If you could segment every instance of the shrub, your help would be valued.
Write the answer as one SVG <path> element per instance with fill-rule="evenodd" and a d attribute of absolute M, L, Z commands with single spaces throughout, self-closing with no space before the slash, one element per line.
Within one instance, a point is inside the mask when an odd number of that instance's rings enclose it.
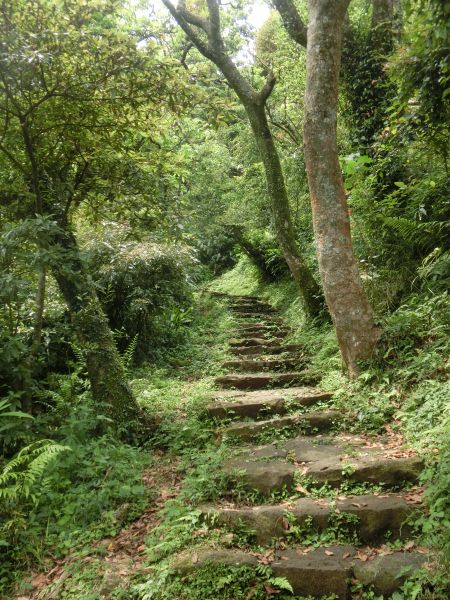
<path fill-rule="evenodd" d="M 137 336 L 135 359 L 138 363 L 148 358 L 154 358 L 163 347 L 167 348 L 175 345 L 182 334 L 184 325 L 188 325 L 192 296 L 191 277 L 197 261 L 186 247 L 161 245 L 144 242 L 122 242 L 114 246 L 106 242 L 102 241 L 88 246 L 88 263 L 98 287 L 99 296 L 112 328 L 118 333 L 118 347 L 124 352 Z"/>

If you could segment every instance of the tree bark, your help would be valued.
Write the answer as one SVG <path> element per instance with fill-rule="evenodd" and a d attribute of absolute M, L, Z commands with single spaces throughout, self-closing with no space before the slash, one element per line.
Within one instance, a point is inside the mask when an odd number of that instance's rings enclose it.
<path fill-rule="evenodd" d="M 306 166 L 311 197 L 314 229 L 320 270 L 326 299 L 336 331 L 343 362 L 351 376 L 357 376 L 359 371 L 358 361 L 371 356 L 379 334 L 375 327 L 371 308 L 362 285 L 357 262 L 353 254 L 348 209 L 338 157 L 336 132 L 338 89 L 343 23 L 349 0 L 309 0 L 309 13 L 304 137 Z"/>
<path fill-rule="evenodd" d="M 268 192 L 271 199 L 272 215 L 277 238 L 290 271 L 299 289 L 303 305 L 307 314 L 311 317 L 317 317 L 323 310 L 323 300 L 322 291 L 311 273 L 298 249 L 281 165 L 279 157 L 268 122 L 264 106 L 250 105 L 245 107 L 265 169 Z"/>
<path fill-rule="evenodd" d="M 140 412 L 136 401 L 126 379 L 125 371 L 110 328 L 91 281 L 82 264 L 75 238 L 68 228 L 60 229 L 55 241 L 64 251 L 64 259 L 52 268 L 53 274 L 69 308 L 76 333 L 86 357 L 87 370 L 94 401 L 107 406 L 108 416 L 113 420 L 113 425 L 122 438 L 129 439 L 133 437 Z"/>
<path fill-rule="evenodd" d="M 372 16 L 372 20 L 371 24 L 373 29 L 377 29 L 381 26 L 392 25 L 394 17 L 395 5 L 394 0 L 373 0 L 372 4 L 373 6 Z"/>
<path fill-rule="evenodd" d="M 207 0 L 208 10 L 208 18 L 201 17 L 186 10 L 185 3 L 181 0 L 176 8 L 169 0 L 163 0 L 163 2 L 190 40 L 203 55 L 214 63 L 224 75 L 228 83 L 242 102 L 249 120 L 264 167 L 269 197 L 271 201 L 272 213 L 277 239 L 295 282 L 298 286 L 305 311 L 309 317 L 317 317 L 322 315 L 324 306 L 322 292 L 312 273 L 308 267 L 299 250 L 292 221 L 286 188 L 280 160 L 267 119 L 265 105 L 275 84 L 275 77 L 270 73 L 262 89 L 258 92 L 240 72 L 226 52 L 220 26 L 220 10 L 217 0 Z"/>

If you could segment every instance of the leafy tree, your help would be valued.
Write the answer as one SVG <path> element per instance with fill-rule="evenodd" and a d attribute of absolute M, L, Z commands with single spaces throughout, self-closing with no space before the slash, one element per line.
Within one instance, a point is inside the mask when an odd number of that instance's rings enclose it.
<path fill-rule="evenodd" d="M 88 372 L 94 398 L 111 406 L 110 415 L 119 427 L 126 428 L 139 412 L 129 387 L 110 329 L 80 255 L 73 227 L 73 219 L 79 206 L 87 200 L 112 200 L 117 178 L 123 186 L 144 176 L 139 163 L 133 163 L 134 178 L 129 178 L 131 153 L 148 139 L 147 131 L 152 125 L 151 115 L 164 97 L 164 107 L 171 95 L 174 78 L 173 62 L 166 60 L 150 39 L 145 39 L 145 32 L 127 25 L 127 14 L 120 14 L 120 2 L 108 0 L 61 2 L 57 0 L 40 0 L 36 2 L 6 2 L 2 4 L 0 29 L 2 36 L 1 49 L 0 110 L 3 121 L 0 150 L 10 169 L 2 171 L 9 215 L 19 221 L 41 215 L 53 225 L 47 238 L 39 237 L 38 244 L 71 312 L 73 325 L 86 355 Z M 37 312 L 42 313 L 42 297 Z M 39 331 L 38 325 L 34 331 L 37 340 Z"/>
<path fill-rule="evenodd" d="M 222 33 L 220 5 L 214 0 L 207 0 L 207 17 L 203 16 L 200 12 L 194 13 L 187 10 L 184 2 L 179 3 L 176 8 L 169 0 L 162 0 L 192 43 L 201 53 L 218 67 L 242 103 L 251 126 L 265 171 L 268 191 L 272 206 L 272 212 L 277 238 L 293 277 L 298 286 L 306 313 L 311 316 L 318 316 L 323 309 L 320 289 L 298 248 L 291 216 L 286 188 L 279 156 L 267 119 L 266 104 L 275 84 L 273 72 L 269 69 L 264 83 L 259 90 L 243 75 L 231 58 Z"/>

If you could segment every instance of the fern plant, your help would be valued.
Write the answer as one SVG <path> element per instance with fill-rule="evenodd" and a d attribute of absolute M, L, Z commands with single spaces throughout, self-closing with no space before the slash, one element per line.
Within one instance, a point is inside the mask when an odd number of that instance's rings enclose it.
<path fill-rule="evenodd" d="M 17 456 L 8 462 L 0 475 L 0 499 L 4 500 L 8 503 L 17 503 L 24 499 L 30 498 L 35 502 L 38 495 L 37 484 L 42 481 L 43 476 L 48 466 L 53 459 L 62 452 L 70 450 L 69 446 L 64 446 L 56 443 L 50 440 L 44 439 L 28 445 L 21 449 Z"/>
<path fill-rule="evenodd" d="M 136 334 L 131 341 L 126 349 L 121 356 L 122 363 L 126 374 L 129 376 L 135 354 L 139 339 L 139 334 Z"/>

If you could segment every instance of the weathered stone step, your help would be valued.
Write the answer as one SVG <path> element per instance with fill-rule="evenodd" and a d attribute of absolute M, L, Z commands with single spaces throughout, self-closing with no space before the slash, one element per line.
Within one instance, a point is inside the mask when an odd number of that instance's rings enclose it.
<path fill-rule="evenodd" d="M 262 564 L 269 564 L 275 576 L 286 578 L 290 583 L 296 595 L 318 598 L 335 594 L 339 600 L 349 600 L 351 596 L 350 586 L 352 578 L 366 585 L 373 585 L 376 593 L 389 596 L 402 586 L 406 578 L 415 570 L 423 566 L 427 561 L 427 555 L 417 552 L 391 551 L 387 549 L 372 557 L 373 549 L 357 549 L 349 545 L 320 547 L 316 549 L 306 548 L 289 549 L 278 551 L 270 562 L 265 556 Z M 177 557 L 171 566 L 177 573 L 186 575 L 193 571 L 206 566 L 225 565 L 236 567 L 259 565 L 258 555 L 248 553 L 238 550 L 216 550 L 206 549 L 196 552 L 194 557 L 191 552 Z M 367 560 L 368 555 L 373 559 Z"/>
<path fill-rule="evenodd" d="M 229 308 L 238 314 L 243 313 L 273 314 L 277 312 L 274 308 L 267 304 L 259 303 L 255 304 L 234 304 L 229 306 Z"/>
<path fill-rule="evenodd" d="M 348 522 L 348 530 L 356 532 L 360 540 L 365 543 L 382 542 L 387 532 L 396 538 L 405 539 L 411 534 L 411 528 L 405 525 L 405 521 L 417 508 L 417 504 L 408 503 L 402 495 L 391 494 L 379 496 L 371 495 L 355 496 L 339 499 L 335 503 L 327 499 L 314 500 L 310 498 L 303 498 L 290 503 L 286 502 L 282 504 L 232 508 L 217 508 L 213 506 L 202 506 L 202 512 L 206 520 L 213 518 L 215 523 L 233 529 L 242 525 L 255 532 L 255 538 L 258 544 L 268 544 L 272 539 L 289 536 L 292 525 L 310 525 L 320 532 L 333 524 L 333 518 L 345 512 L 357 516 L 357 522 Z M 285 519 L 288 511 L 290 519 Z"/>
<path fill-rule="evenodd" d="M 246 355 L 271 354 L 276 355 L 286 353 L 296 353 L 300 354 L 302 352 L 302 348 L 300 345 L 292 344 L 263 344 L 265 345 L 249 346 L 235 346 L 229 349 L 231 353 L 239 356 Z"/>
<path fill-rule="evenodd" d="M 218 392 L 215 397 L 214 401 L 209 405 L 207 409 L 209 416 L 216 418 L 224 418 L 231 414 L 236 416 L 256 418 L 261 415 L 276 414 L 284 414 L 290 408 L 294 408 L 300 406 L 309 406 L 319 401 L 326 401 L 332 397 L 331 393 L 312 388 L 304 387 L 297 388 L 275 389 L 271 390 L 247 392 L 230 390 Z"/>
<path fill-rule="evenodd" d="M 240 337 L 257 337 L 278 336 L 282 335 L 285 337 L 292 332 L 289 328 L 280 326 L 263 326 L 259 325 L 255 328 L 249 327 L 240 327 L 236 329 L 236 335 Z"/>
<path fill-rule="evenodd" d="M 287 326 L 277 322 L 272 323 L 268 322 L 240 322 L 239 326 L 239 330 L 241 329 L 256 330 L 267 331 L 271 331 L 275 329 L 280 329 L 290 331 L 290 328 Z"/>
<path fill-rule="evenodd" d="M 274 370 L 279 370 L 284 371 L 298 367 L 299 363 L 302 363 L 301 358 L 297 358 L 290 358 L 254 359 L 255 360 L 249 359 L 231 360 L 223 363 L 223 367 L 231 370 L 242 372 L 258 372 Z"/>
<path fill-rule="evenodd" d="M 227 299 L 231 301 L 237 301 L 241 300 L 246 301 L 248 300 L 253 301 L 260 301 L 261 299 L 260 297 L 252 295 L 236 295 L 218 291 L 209 291 L 209 295 L 216 297 L 223 298 Z"/>
<path fill-rule="evenodd" d="M 275 313 L 269 313 L 259 312 L 240 311 L 235 313 L 238 318 L 243 320 L 246 319 L 257 319 L 258 322 L 262 321 L 266 323 L 273 324 L 283 324 L 281 317 L 275 316 L 274 317 Z"/>
<path fill-rule="evenodd" d="M 239 336 L 240 339 L 258 339 L 264 342 L 263 345 L 278 344 L 282 343 L 286 338 L 289 332 L 278 331 L 274 329 L 275 330 L 269 331 L 238 331 L 236 332 Z M 246 343 L 238 345 L 238 347 L 246 346 Z"/>
<path fill-rule="evenodd" d="M 295 488 L 295 475 L 297 471 L 316 483 L 326 483 L 336 488 L 343 481 L 361 483 L 382 483 L 392 486 L 399 485 L 403 482 L 416 482 L 422 468 L 422 460 L 414 455 L 403 456 L 403 449 L 383 448 L 381 437 L 378 444 L 364 445 L 359 442 L 359 438 L 347 436 L 343 442 L 336 438 L 317 435 L 314 439 L 300 436 L 281 443 L 249 448 L 240 456 L 227 461 L 224 465 L 225 472 L 236 477 L 248 489 L 257 490 L 269 496 L 274 491 L 285 489 L 291 490 Z"/>
<path fill-rule="evenodd" d="M 313 382 L 313 377 L 306 372 L 299 371 L 297 372 L 282 372 L 246 374 L 230 374 L 218 377 L 215 380 L 216 385 L 220 385 L 224 388 L 231 388 L 243 390 L 248 390 L 263 389 L 281 385 L 307 384 Z"/>
<path fill-rule="evenodd" d="M 301 414 L 293 414 L 268 420 L 261 421 L 243 422 L 234 423 L 219 430 L 220 435 L 244 441 L 249 441 L 263 433 L 287 428 L 302 427 L 310 428 L 319 431 L 329 430 L 340 417 L 339 411 L 330 410 L 328 411 L 320 411 Z"/>
<path fill-rule="evenodd" d="M 229 344 L 231 348 L 249 347 L 270 346 L 276 346 L 280 344 L 276 341 L 270 341 L 264 338 L 256 337 L 248 337 L 250 338 L 245 338 L 237 340 L 230 340 Z"/>

